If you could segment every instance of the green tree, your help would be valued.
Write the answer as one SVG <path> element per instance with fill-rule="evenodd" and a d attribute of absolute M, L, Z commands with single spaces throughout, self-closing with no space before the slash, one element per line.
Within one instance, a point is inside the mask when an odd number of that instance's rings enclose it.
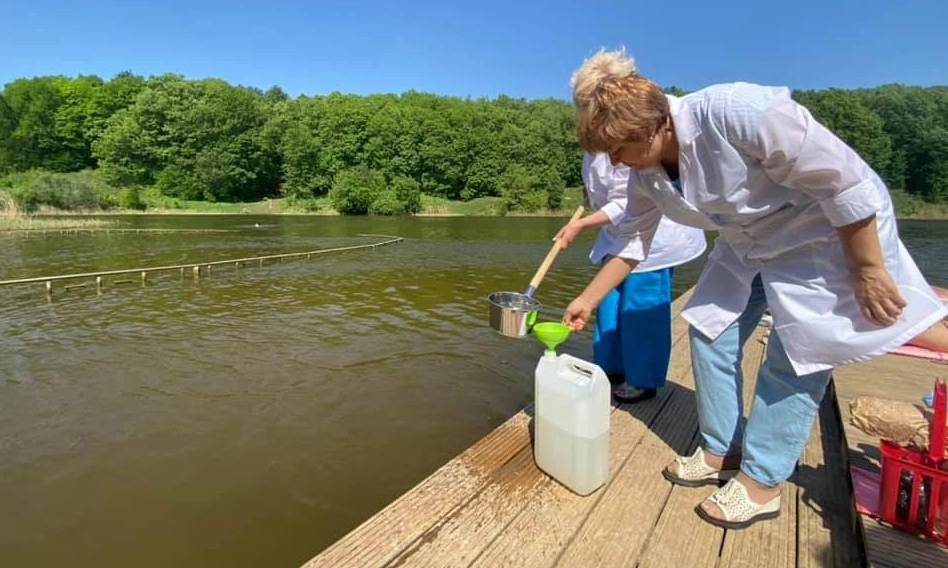
<path fill-rule="evenodd" d="M 927 88 L 909 87 L 895 84 L 856 92 L 866 105 L 878 114 L 893 145 L 893 156 L 885 179 L 895 188 L 903 188 L 910 193 L 930 199 L 938 199 L 939 192 L 931 183 L 940 177 L 937 173 L 942 168 L 939 129 L 948 129 L 948 87 L 933 87 Z"/>
<path fill-rule="evenodd" d="M 546 194 L 546 206 L 552 209 L 558 209 L 562 203 L 566 187 L 565 183 L 559 173 L 553 167 L 549 167 L 540 173 L 539 178 L 539 184 Z"/>
<path fill-rule="evenodd" d="M 398 213 L 414 214 L 421 211 L 421 194 L 420 184 L 412 178 L 402 176 L 398 176 L 391 180 L 390 187 L 396 198 L 398 205 Z"/>
<path fill-rule="evenodd" d="M 930 129 L 921 139 L 920 144 L 922 151 L 922 160 L 925 165 L 923 171 L 923 181 L 925 190 L 922 195 L 928 200 L 934 202 L 941 202 L 948 201 L 948 129 L 940 127 Z"/>
<path fill-rule="evenodd" d="M 134 104 L 109 120 L 107 129 L 93 145 L 94 152 L 109 180 L 118 184 L 156 184 L 165 195 L 187 199 L 222 200 L 258 199 L 275 191 L 279 184 L 280 167 L 278 149 L 266 144 L 263 127 L 267 120 L 267 107 L 260 93 L 249 89 L 231 86 L 220 80 L 187 81 L 174 74 L 149 79 L 146 88 L 136 95 Z"/>
<path fill-rule="evenodd" d="M 17 170 L 40 168 L 56 169 L 63 161 L 63 150 L 56 132 L 55 114 L 62 102 L 60 91 L 56 84 L 57 77 L 40 77 L 32 79 L 18 79 L 6 85 L 2 95 L 16 117 L 16 127 L 9 138 L 12 155 L 13 167 Z"/>
<path fill-rule="evenodd" d="M 102 80 L 96 76 L 80 76 L 73 79 L 59 78 L 55 83 L 60 95 L 60 102 L 53 116 L 55 136 L 60 147 L 60 156 L 52 168 L 61 171 L 75 171 L 96 166 L 91 151 L 92 133 L 90 129 L 96 92 L 104 86 Z"/>
<path fill-rule="evenodd" d="M 809 109 L 816 119 L 828 128 L 855 150 L 872 168 L 884 176 L 890 171 L 889 167 L 892 156 L 892 145 L 891 140 L 885 131 L 882 119 L 861 101 L 860 97 L 853 92 L 839 89 L 830 89 L 823 91 L 799 91 L 794 93 L 794 98 Z"/>
<path fill-rule="evenodd" d="M 100 137 L 107 127 L 109 119 L 119 111 L 131 106 L 139 92 L 145 88 L 145 79 L 128 71 L 124 71 L 118 74 L 109 81 L 104 83 L 92 91 L 87 110 L 85 114 L 84 133 L 86 139 L 91 149 L 91 144 Z"/>
<path fill-rule="evenodd" d="M 386 187 L 384 175 L 367 167 L 361 166 L 339 172 L 336 177 L 329 193 L 330 202 L 335 209 L 341 213 L 348 214 L 368 214 L 375 199 L 385 191 Z"/>
<path fill-rule="evenodd" d="M 16 117 L 13 111 L 6 102 L 7 101 L 0 95 L 0 175 L 6 172 L 13 170 L 15 163 L 14 161 L 12 136 L 17 127 L 17 122 Z"/>
<path fill-rule="evenodd" d="M 509 210 L 517 210 L 529 212 L 537 211 L 548 204 L 548 195 L 542 186 L 542 182 L 538 176 L 530 172 L 526 167 L 519 164 L 513 164 L 506 169 L 499 179 L 499 184 L 505 208 Z"/>

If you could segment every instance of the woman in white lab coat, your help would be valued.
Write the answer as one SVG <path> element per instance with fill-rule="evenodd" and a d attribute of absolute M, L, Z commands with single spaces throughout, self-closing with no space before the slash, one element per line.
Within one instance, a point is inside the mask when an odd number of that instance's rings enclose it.
<path fill-rule="evenodd" d="M 658 389 L 664 386 L 671 352 L 671 299 L 674 268 L 700 256 L 707 249 L 703 230 L 685 226 L 663 217 L 652 241 L 648 259 L 638 264 L 631 274 L 607 294 L 598 307 L 595 321 L 593 351 L 595 363 L 605 371 L 613 384 L 613 395 L 619 402 L 633 403 L 654 397 Z M 599 264 L 613 257 L 625 257 L 630 243 L 626 218 L 627 188 L 631 169 L 623 164 L 613 165 L 606 153 L 588 154 L 583 159 L 582 176 L 587 203 L 594 213 L 565 225 L 554 238 L 565 242 L 572 241 L 578 233 L 588 228 L 601 227 L 589 256 L 592 263 Z"/>
<path fill-rule="evenodd" d="M 898 237 L 891 200 L 883 182 L 860 157 L 790 98 L 789 89 L 738 83 L 712 86 L 680 98 L 666 95 L 652 82 L 635 72 L 631 59 L 622 52 L 601 52 L 584 62 L 573 78 L 579 141 L 587 152 L 607 151 L 612 161 L 632 166 L 627 207 L 630 226 L 630 256 L 611 258 L 584 291 L 568 306 L 563 320 L 574 328 L 583 327 L 601 298 L 646 257 L 662 214 L 680 223 L 720 232 L 683 317 L 689 322 L 702 446 L 692 456 L 680 457 L 662 472 L 672 482 L 689 486 L 729 481 L 696 509 L 705 521 L 736 529 L 780 514 L 780 485 L 790 476 L 807 438 L 834 366 L 869 359 L 908 341 L 942 319 L 948 311 L 931 290 Z M 766 307 L 773 313 L 774 327 L 757 381 L 752 412 L 745 427 L 741 421 L 741 349 Z"/>

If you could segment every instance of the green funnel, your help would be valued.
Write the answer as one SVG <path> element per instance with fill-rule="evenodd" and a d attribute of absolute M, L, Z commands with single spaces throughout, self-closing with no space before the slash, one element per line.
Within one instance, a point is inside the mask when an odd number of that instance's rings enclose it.
<path fill-rule="evenodd" d="M 534 325 L 532 330 L 538 340 L 544 344 L 548 353 L 555 354 L 555 348 L 569 337 L 571 331 L 569 327 L 559 322 L 542 322 Z"/>

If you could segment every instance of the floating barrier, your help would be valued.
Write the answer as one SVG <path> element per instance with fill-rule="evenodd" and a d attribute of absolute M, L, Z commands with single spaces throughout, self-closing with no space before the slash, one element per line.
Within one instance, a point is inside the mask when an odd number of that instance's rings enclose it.
<path fill-rule="evenodd" d="M 94 272 L 32 277 L 4 280 L 0 280 L 0 286 L 24 285 L 40 283 L 45 286 L 47 298 L 51 300 L 54 282 L 93 278 L 97 292 L 101 293 L 105 284 L 104 277 L 120 275 L 139 274 L 141 286 L 145 286 L 148 274 L 178 270 L 182 280 L 187 269 L 191 269 L 194 280 L 200 280 L 202 271 L 210 276 L 213 266 L 233 265 L 235 272 L 243 265 L 256 262 L 259 267 L 263 267 L 266 261 L 306 258 L 310 259 L 314 256 L 380 247 L 403 242 L 403 238 L 398 236 L 371 234 L 360 234 L 359 237 L 371 237 L 385 239 L 375 243 L 291 253 L 286 253 L 204 262 L 162 266 L 113 270 Z M 67 291 L 87 286 L 90 282 L 75 284 L 66 284 L 63 289 Z M 127 284 L 134 281 L 124 279 L 112 282 L 116 284 Z"/>

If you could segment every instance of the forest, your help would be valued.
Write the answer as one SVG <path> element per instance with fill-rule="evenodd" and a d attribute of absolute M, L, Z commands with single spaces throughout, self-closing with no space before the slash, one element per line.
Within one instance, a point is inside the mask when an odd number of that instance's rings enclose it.
<path fill-rule="evenodd" d="M 463 202 L 485 197 L 499 198 L 503 212 L 557 211 L 567 189 L 580 186 L 581 151 L 575 137 L 571 103 L 556 99 L 527 100 L 502 96 L 491 99 L 470 99 L 417 92 L 360 96 L 337 93 L 292 98 L 277 86 L 264 90 L 232 85 L 221 79 L 189 79 L 173 74 L 144 77 L 125 71 L 106 81 L 96 76 L 20 78 L 5 85 L 0 95 L 0 191 L 6 191 L 22 211 L 167 207 L 186 202 L 242 202 L 281 198 L 310 210 L 326 205 L 343 214 L 409 214 L 421 211 L 422 195 Z M 948 87 L 916 87 L 893 84 L 868 89 L 795 91 L 793 96 L 834 132 L 858 151 L 898 194 L 916 204 L 948 202 Z"/>

